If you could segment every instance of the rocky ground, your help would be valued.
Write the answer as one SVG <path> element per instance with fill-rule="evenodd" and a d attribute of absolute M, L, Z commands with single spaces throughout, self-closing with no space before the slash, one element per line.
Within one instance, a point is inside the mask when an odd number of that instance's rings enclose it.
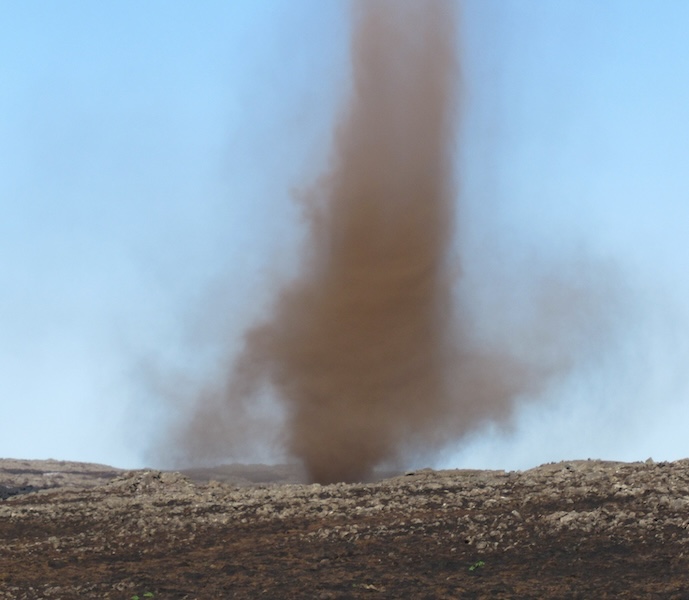
<path fill-rule="evenodd" d="M 184 474 L 153 471 L 117 471 L 108 467 L 51 461 L 4 461 L 0 466 L 0 599 L 114 598 L 119 599 L 314 598 L 318 599 L 383 598 L 664 598 L 689 599 L 689 460 L 666 463 L 624 463 L 577 461 L 546 465 L 524 472 L 423 470 L 365 484 L 298 485 L 299 472 L 287 467 L 227 467 Z"/>

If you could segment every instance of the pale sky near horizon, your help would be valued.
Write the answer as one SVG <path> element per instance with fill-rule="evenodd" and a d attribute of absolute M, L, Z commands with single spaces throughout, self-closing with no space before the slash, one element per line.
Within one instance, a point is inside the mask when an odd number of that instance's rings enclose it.
<path fill-rule="evenodd" d="M 301 231 L 292 194 L 324 171 L 335 117 L 347 94 L 348 9 L 343 0 L 238 0 L 234 2 L 38 2 L 0 1 L 0 457 L 82 460 L 130 467 L 146 465 L 147 438 L 154 435 L 164 406 L 142 389 L 142 373 L 167 364 L 203 369 L 217 342 L 210 331 L 208 357 L 197 349 L 205 328 L 219 329 L 236 339 L 268 302 L 273 283 L 294 268 Z M 545 396 L 519 406 L 510 430 L 487 425 L 438 458 L 438 466 L 521 468 L 566 458 L 671 459 L 689 456 L 689 282 L 689 35 L 689 4 L 683 1 L 581 0 L 465 0 L 461 12 L 462 115 L 458 167 L 464 210 L 459 245 L 469 263 L 489 246 L 507 269 L 531 255 L 577 257 L 614 267 L 629 289 L 629 334 L 600 365 L 579 370 Z"/>

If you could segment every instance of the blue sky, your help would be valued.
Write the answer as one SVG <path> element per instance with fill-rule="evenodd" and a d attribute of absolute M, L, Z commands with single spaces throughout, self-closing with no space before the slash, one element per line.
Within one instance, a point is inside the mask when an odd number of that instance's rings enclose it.
<path fill-rule="evenodd" d="M 324 170 L 334 118 L 347 90 L 347 4 L 339 0 L 273 0 L 222 2 L 0 2 L 0 358 L 1 456 L 99 461 L 126 467 L 144 464 L 147 441 L 165 415 L 143 380 L 161 364 L 203 371 L 218 345 L 239 343 L 243 328 L 261 312 L 277 282 L 294 269 L 301 229 L 291 195 Z M 689 387 L 687 368 L 689 173 L 689 37 L 689 4 L 682 2 L 487 0 L 466 0 L 461 13 L 463 119 L 458 164 L 465 208 L 460 227 L 469 278 L 474 263 L 509 277 L 544 259 L 556 265 L 585 261 L 613 270 L 628 289 L 628 333 L 598 365 L 583 366 L 546 394 L 518 409 L 512 429 L 487 426 L 443 456 L 438 465 L 521 468 L 563 458 L 672 459 L 688 455 Z"/>

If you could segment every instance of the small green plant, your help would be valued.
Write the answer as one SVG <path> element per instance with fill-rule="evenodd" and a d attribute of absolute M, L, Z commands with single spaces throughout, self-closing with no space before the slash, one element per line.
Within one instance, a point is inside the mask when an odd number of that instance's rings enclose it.
<path fill-rule="evenodd" d="M 141 596 L 137 595 L 133 595 L 130 600 L 141 600 L 141 598 L 153 598 L 155 593 L 151 592 L 146 592 Z"/>
<path fill-rule="evenodd" d="M 473 564 L 469 567 L 469 571 L 473 572 L 474 571 L 485 566 L 485 562 L 483 560 L 479 560 Z"/>

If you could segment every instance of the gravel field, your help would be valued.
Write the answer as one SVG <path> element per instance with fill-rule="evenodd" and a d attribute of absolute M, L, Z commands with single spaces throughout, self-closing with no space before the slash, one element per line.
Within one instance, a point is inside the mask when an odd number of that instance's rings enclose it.
<path fill-rule="evenodd" d="M 524 472 L 422 470 L 361 484 L 310 485 L 297 483 L 302 475 L 296 467 L 230 466 L 180 473 L 153 471 L 119 471 L 106 466 L 50 461 L 5 461 L 0 462 L 0 599 L 107 598 L 321 598 L 689 598 L 689 460 L 666 463 L 630 463 L 575 461 L 544 465 Z"/>

